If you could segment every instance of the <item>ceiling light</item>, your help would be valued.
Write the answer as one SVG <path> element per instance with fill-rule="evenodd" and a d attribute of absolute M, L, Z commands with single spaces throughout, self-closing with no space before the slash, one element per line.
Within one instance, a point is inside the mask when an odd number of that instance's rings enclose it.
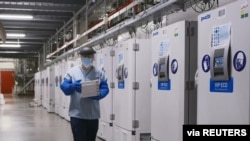
<path fill-rule="evenodd" d="M 33 16 L 29 15 L 17 15 L 5 14 L 1 14 L 0 17 L 2 19 L 8 19 L 19 20 L 23 20 L 27 19 L 28 20 L 33 19 Z"/>
<path fill-rule="evenodd" d="M 1 40 L 0 42 L 2 44 L 4 44 L 4 43 L 9 44 L 16 44 L 21 42 L 13 41 L 6 41 L 3 43 Z"/>
<path fill-rule="evenodd" d="M 25 34 L 21 34 L 13 33 L 7 33 L 7 35 L 6 33 L 7 37 L 25 37 Z"/>
<path fill-rule="evenodd" d="M 46 62 L 51 62 L 53 60 L 49 59 L 46 59 Z"/>
<path fill-rule="evenodd" d="M 0 47 L 21 47 L 21 45 L 19 44 L 0 44 Z"/>

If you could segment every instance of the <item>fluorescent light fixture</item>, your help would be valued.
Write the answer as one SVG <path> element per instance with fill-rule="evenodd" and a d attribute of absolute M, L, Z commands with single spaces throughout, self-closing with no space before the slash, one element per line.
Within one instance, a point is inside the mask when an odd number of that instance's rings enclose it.
<path fill-rule="evenodd" d="M 6 33 L 7 37 L 25 37 L 26 35 L 25 34 L 13 33 L 7 33 L 7 35 Z"/>
<path fill-rule="evenodd" d="M 49 59 L 46 59 L 46 62 L 51 62 L 53 60 Z"/>
<path fill-rule="evenodd" d="M 0 44 L 0 47 L 17 47 L 17 48 L 22 46 L 19 44 Z"/>
<path fill-rule="evenodd" d="M 8 19 L 19 20 L 23 20 L 27 19 L 28 20 L 33 19 L 33 16 L 29 15 L 19 15 L 5 14 L 0 14 L 0 18 L 3 19 Z"/>
<path fill-rule="evenodd" d="M 21 42 L 13 41 L 5 41 L 5 44 L 17 44 Z M 1 42 L 0 40 L 0 44 L 3 44 L 2 40 Z"/>

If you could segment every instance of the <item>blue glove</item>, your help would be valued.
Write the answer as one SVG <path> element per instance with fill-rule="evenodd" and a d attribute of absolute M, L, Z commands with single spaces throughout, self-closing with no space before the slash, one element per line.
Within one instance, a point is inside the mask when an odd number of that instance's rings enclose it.
<path fill-rule="evenodd" d="M 65 95 L 70 95 L 74 92 L 74 88 L 72 86 L 72 81 L 67 79 L 64 79 L 63 83 L 60 84 L 60 87 L 62 91 L 63 91 Z"/>
<path fill-rule="evenodd" d="M 81 93 L 81 82 L 80 84 L 81 80 L 76 80 L 78 81 L 73 82 L 72 87 L 73 85 L 74 90 L 80 93 Z"/>
<path fill-rule="evenodd" d="M 91 97 L 89 98 L 96 100 L 100 100 L 107 96 L 109 92 L 109 88 L 107 82 L 108 81 L 101 81 L 101 82 L 99 86 L 99 91 L 100 95 L 99 96 Z"/>

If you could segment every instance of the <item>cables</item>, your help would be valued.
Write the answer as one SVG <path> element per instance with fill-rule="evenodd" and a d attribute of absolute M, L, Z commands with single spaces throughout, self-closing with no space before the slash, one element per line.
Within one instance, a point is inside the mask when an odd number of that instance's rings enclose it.
<path fill-rule="evenodd" d="M 112 40 L 112 43 L 111 40 L 104 40 L 104 43 L 108 46 L 116 46 L 114 45 L 118 42 L 116 40 Z"/>
<path fill-rule="evenodd" d="M 211 10 L 214 6 L 215 2 L 215 0 L 190 0 L 190 4 L 194 11 L 198 13 L 202 13 L 202 12 Z M 217 1 L 217 6 L 218 4 L 218 0 Z"/>

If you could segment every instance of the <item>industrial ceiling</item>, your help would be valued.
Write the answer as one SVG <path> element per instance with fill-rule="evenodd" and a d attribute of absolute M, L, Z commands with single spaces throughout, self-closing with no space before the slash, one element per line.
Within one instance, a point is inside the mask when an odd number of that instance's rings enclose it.
<path fill-rule="evenodd" d="M 45 56 L 58 50 L 58 48 L 62 49 L 62 47 L 66 40 L 62 41 L 61 35 L 64 39 L 68 37 L 66 35 L 61 29 L 67 25 L 72 18 L 78 16 L 77 19 L 80 22 L 84 20 L 84 17 L 87 22 L 88 29 L 92 24 L 96 25 L 106 12 L 110 14 L 119 13 L 121 12 L 118 10 L 126 9 L 133 0 L 12 0 L 10 1 L 0 1 L 0 30 L 2 25 L 6 33 L 6 39 L 5 43 L 8 43 L 21 45 L 21 47 L 16 48 L 12 48 L 4 46 L 0 42 L 0 58 L 25 58 L 38 57 L 40 52 L 44 53 Z M 165 3 L 173 3 L 179 7 L 175 10 L 184 9 L 188 7 L 192 4 L 191 3 L 196 5 L 195 11 L 199 7 L 206 7 L 206 5 L 210 5 L 210 3 L 214 3 L 214 0 L 146 0 L 143 2 L 147 4 L 156 1 L 161 1 L 160 5 Z M 29 15 L 34 17 L 31 19 L 21 19 L 13 18 L 9 19 L 10 15 Z M 16 33 L 26 35 L 23 37 L 10 37 L 7 35 Z M 81 29 L 77 29 L 77 33 L 71 33 L 75 35 L 79 34 L 83 35 Z M 118 16 L 118 20 L 108 21 L 111 23 L 117 23 L 122 18 Z M 82 11 L 86 14 L 78 14 L 84 7 L 88 11 Z M 56 57 L 62 53 L 58 52 L 59 53 L 52 57 Z M 8 14 L 7 19 L 4 16 L 4 14 Z M 75 31 L 75 29 L 70 29 L 70 31 Z M 151 12 L 152 16 L 153 15 L 157 14 Z M 197 4 L 201 2 L 201 6 Z M 164 10 L 166 9 L 163 7 L 161 8 Z M 132 26 L 131 24 L 126 26 Z M 2 34 L 0 31 L 0 37 Z M 69 38 L 71 41 L 72 37 Z M 142 1 L 144 0 L 137 0 Z M 150 13 L 149 11 L 146 12 Z"/>
<path fill-rule="evenodd" d="M 42 48 L 44 43 L 49 40 L 49 38 L 55 34 L 66 22 L 70 20 L 73 16 L 79 9 L 85 5 L 86 0 L 12 0 L 8 1 L 0 1 L 0 22 L 1 22 L 4 28 L 7 35 L 15 33 L 21 34 L 25 34 L 25 37 L 12 37 L 6 36 L 6 43 L 19 44 L 22 46 L 18 48 L 0 47 L 0 58 L 14 58 L 37 57 L 38 53 Z M 11 14 L 20 15 L 29 15 L 33 16 L 33 19 L 16 19 L 18 18 L 10 19 L 1 17 L 4 14 L 13 15 Z"/>

